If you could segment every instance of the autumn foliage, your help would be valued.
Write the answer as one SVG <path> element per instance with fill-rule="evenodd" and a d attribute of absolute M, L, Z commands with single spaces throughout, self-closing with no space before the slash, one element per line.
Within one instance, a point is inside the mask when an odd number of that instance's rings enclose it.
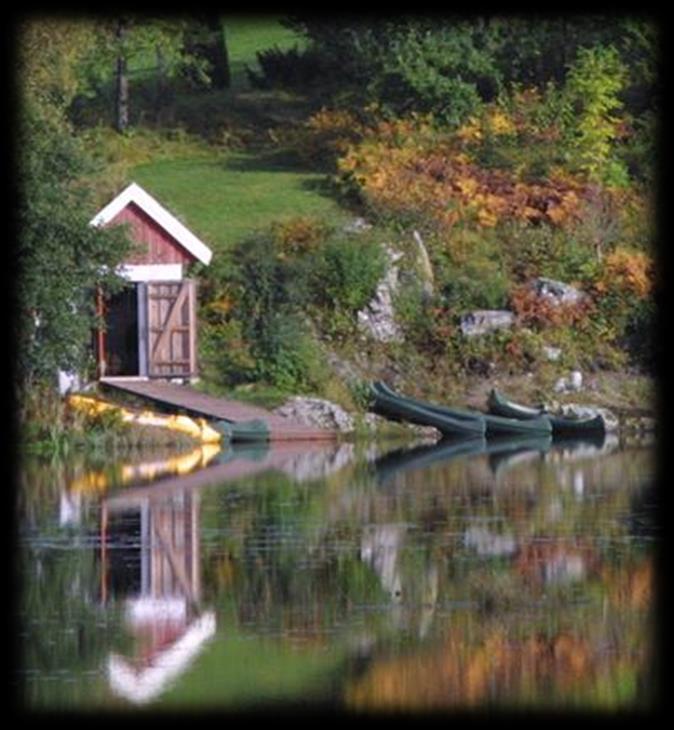
<path fill-rule="evenodd" d="M 532 181 L 512 170 L 485 167 L 479 163 L 479 147 L 487 136 L 510 136 L 516 133 L 518 120 L 507 116 L 504 111 L 493 110 L 480 120 L 474 118 L 454 132 L 433 130 L 432 119 L 427 116 L 413 116 L 408 119 L 380 122 L 366 134 L 361 142 L 351 146 L 338 162 L 342 178 L 357 187 L 367 205 L 382 215 L 413 216 L 446 227 L 467 221 L 485 229 L 509 220 L 560 225 L 579 219 L 586 185 L 581 180 L 554 170 L 546 177 Z"/>

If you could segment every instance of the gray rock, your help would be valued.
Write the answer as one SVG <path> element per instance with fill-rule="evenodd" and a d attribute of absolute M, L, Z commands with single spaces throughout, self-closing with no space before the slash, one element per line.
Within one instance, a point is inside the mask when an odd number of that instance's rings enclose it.
<path fill-rule="evenodd" d="M 500 329 L 508 328 L 512 326 L 515 318 L 513 312 L 506 310 L 475 310 L 462 316 L 460 323 L 461 330 L 464 336 L 473 336 L 482 335 Z"/>
<path fill-rule="evenodd" d="M 429 255 L 422 238 L 418 231 L 414 230 L 413 237 L 417 245 L 417 267 L 421 283 L 423 295 L 426 300 L 430 300 L 433 297 L 435 288 L 434 275 Z"/>
<path fill-rule="evenodd" d="M 575 370 L 570 373 L 568 378 L 563 377 L 557 380 L 554 387 L 554 393 L 578 392 L 582 389 L 583 379 L 582 373 L 578 370 Z"/>
<path fill-rule="evenodd" d="M 82 386 L 80 377 L 78 373 L 70 371 L 66 371 L 58 370 L 58 386 L 60 395 L 65 395 L 71 392 L 78 392 Z"/>
<path fill-rule="evenodd" d="M 332 351 L 326 351 L 326 359 L 328 364 L 336 376 L 347 384 L 354 385 L 358 384 L 365 379 L 359 368 L 355 364 L 348 360 L 342 358 Z"/>
<path fill-rule="evenodd" d="M 514 537 L 511 535 L 502 535 L 488 531 L 486 528 L 478 526 L 471 526 L 464 534 L 464 541 L 467 547 L 475 549 L 479 556 L 498 556 L 511 555 L 516 551 L 517 547 Z"/>
<path fill-rule="evenodd" d="M 397 264 L 403 254 L 385 246 L 385 252 L 388 259 L 388 266 L 385 276 L 379 283 L 374 297 L 364 309 L 358 312 L 357 316 L 359 329 L 366 335 L 380 342 L 400 342 L 404 339 L 402 331 L 396 319 L 393 302 L 393 297 L 399 286 L 399 270 Z"/>
<path fill-rule="evenodd" d="M 296 396 L 292 398 L 273 412 L 278 415 L 290 418 L 304 424 L 338 431 L 342 433 L 350 433 L 354 430 L 355 426 L 353 417 L 337 404 L 323 399 Z"/>
<path fill-rule="evenodd" d="M 563 393 L 567 391 L 568 385 L 568 380 L 563 377 L 557 380 L 552 390 L 556 393 Z"/>
<path fill-rule="evenodd" d="M 574 287 L 563 282 L 542 277 L 539 277 L 531 282 L 532 289 L 541 297 L 546 299 L 555 305 L 570 304 L 575 304 L 580 302 L 586 297 L 585 293 Z"/>
<path fill-rule="evenodd" d="M 345 224 L 342 230 L 346 233 L 353 234 L 358 234 L 368 230 L 372 228 L 372 224 L 368 223 L 363 217 L 357 217 Z"/>
<path fill-rule="evenodd" d="M 562 354 L 562 350 L 560 348 L 544 345 L 542 349 L 543 353 L 547 360 L 551 362 L 555 362 L 559 360 Z"/>

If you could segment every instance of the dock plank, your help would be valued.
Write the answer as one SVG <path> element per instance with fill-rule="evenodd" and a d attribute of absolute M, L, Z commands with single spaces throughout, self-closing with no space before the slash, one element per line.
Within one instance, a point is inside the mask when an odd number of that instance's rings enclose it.
<path fill-rule="evenodd" d="M 236 423 L 254 420 L 263 420 L 268 427 L 270 440 L 311 440 L 336 439 L 337 431 L 304 424 L 282 416 L 277 415 L 266 409 L 237 401 L 214 396 L 200 392 L 188 385 L 182 385 L 165 381 L 115 378 L 102 378 L 100 384 L 144 399 L 164 407 L 168 406 L 189 415 Z"/>

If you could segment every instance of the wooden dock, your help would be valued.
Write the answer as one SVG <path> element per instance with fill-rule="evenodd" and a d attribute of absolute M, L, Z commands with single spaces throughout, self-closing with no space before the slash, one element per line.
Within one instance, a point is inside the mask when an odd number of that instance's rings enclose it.
<path fill-rule="evenodd" d="M 223 421 L 234 424 L 257 421 L 265 423 L 268 432 L 267 437 L 269 441 L 310 440 L 333 440 L 338 436 L 336 431 L 304 424 L 282 416 L 277 415 L 263 408 L 202 393 L 188 385 L 181 385 L 164 381 L 129 378 L 102 378 L 99 383 L 103 386 L 145 399 L 161 409 L 170 408 L 173 412 L 216 421 Z"/>

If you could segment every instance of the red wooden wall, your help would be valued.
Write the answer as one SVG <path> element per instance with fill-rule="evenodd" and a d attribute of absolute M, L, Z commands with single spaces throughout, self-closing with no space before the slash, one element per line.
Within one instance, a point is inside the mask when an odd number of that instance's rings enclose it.
<path fill-rule="evenodd" d="M 129 203 L 108 225 L 130 224 L 133 241 L 142 246 L 141 252 L 132 252 L 123 263 L 130 264 L 154 264 L 189 263 L 197 260 L 187 251 L 167 232 L 134 203 Z"/>

